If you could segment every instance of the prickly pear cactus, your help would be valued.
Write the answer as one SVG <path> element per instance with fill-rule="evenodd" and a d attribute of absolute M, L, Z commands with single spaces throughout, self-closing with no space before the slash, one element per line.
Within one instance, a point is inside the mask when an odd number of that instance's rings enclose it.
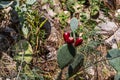
<path fill-rule="evenodd" d="M 114 78 L 114 80 L 120 80 L 120 73 L 117 73 Z"/>
<path fill-rule="evenodd" d="M 115 76 L 114 80 L 120 80 L 120 50 L 118 49 L 113 49 L 109 51 L 107 55 L 107 58 L 110 60 L 108 60 L 110 64 L 117 72 L 117 74 Z"/>
<path fill-rule="evenodd" d="M 70 27 L 73 32 L 78 28 L 78 22 L 77 18 L 73 17 L 70 22 Z"/>
<path fill-rule="evenodd" d="M 68 65 L 70 63 L 71 63 L 76 54 L 76 51 L 74 47 L 72 46 L 74 45 L 71 45 L 65 44 L 61 46 L 61 49 L 60 47 L 57 53 L 57 61 L 60 68 L 62 69 Z"/>
<path fill-rule="evenodd" d="M 73 62 L 69 65 L 68 72 L 68 77 L 70 77 L 78 71 L 83 65 L 84 60 L 84 56 L 81 54 L 77 54 Z"/>

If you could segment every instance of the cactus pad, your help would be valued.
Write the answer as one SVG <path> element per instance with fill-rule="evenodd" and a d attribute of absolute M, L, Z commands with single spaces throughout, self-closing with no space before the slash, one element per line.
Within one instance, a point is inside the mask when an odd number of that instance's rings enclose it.
<path fill-rule="evenodd" d="M 62 69 L 70 63 L 71 63 L 73 59 L 76 54 L 76 50 L 75 49 L 72 45 L 64 44 L 65 45 L 61 46 L 61 49 L 60 47 L 57 53 L 57 61 L 60 68 Z"/>

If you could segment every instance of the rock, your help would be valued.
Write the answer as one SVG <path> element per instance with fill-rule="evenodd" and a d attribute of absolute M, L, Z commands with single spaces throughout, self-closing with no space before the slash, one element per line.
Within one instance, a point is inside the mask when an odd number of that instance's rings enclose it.
<path fill-rule="evenodd" d="M 110 19 L 109 18 L 105 16 L 103 11 L 99 11 L 99 18 L 95 21 L 100 22 L 102 21 L 100 20 L 105 21 L 110 21 Z"/>
<path fill-rule="evenodd" d="M 4 12 L 8 13 L 12 10 L 12 6 L 11 8 L 10 6 L 6 8 L 5 7 Z"/>
<path fill-rule="evenodd" d="M 95 70 L 93 66 L 90 67 L 86 69 L 86 72 L 88 75 L 86 75 L 87 80 L 94 80 L 94 76 L 95 76 Z M 89 76 L 91 76 L 91 79 L 90 78 Z M 90 75 L 88 76 L 88 75 Z"/>
<path fill-rule="evenodd" d="M 47 59 L 50 60 L 56 60 L 57 58 L 57 52 L 55 48 L 50 46 L 47 46 L 48 50 L 50 51 L 47 55 Z"/>
<path fill-rule="evenodd" d="M 115 11 L 115 17 L 118 17 L 120 14 L 120 9 L 119 9 Z"/>
<path fill-rule="evenodd" d="M 115 47 L 115 44 L 114 39 L 116 41 L 116 45 L 118 43 L 120 43 L 120 27 L 111 37 L 105 40 L 105 44 L 106 43 L 112 46 L 114 45 Z"/>
<path fill-rule="evenodd" d="M 52 10 L 48 4 L 46 4 L 42 6 L 42 9 L 47 11 L 47 12 L 50 17 L 54 17 L 56 14 L 53 10 L 53 8 Z"/>
<path fill-rule="evenodd" d="M 115 16 L 114 14 L 116 21 L 118 21 L 119 23 L 120 19 L 120 9 L 119 9 L 115 11 Z"/>
<path fill-rule="evenodd" d="M 115 42 L 112 46 L 112 49 L 117 49 L 118 47 L 116 43 Z"/>
<path fill-rule="evenodd" d="M 51 9 L 49 9 L 48 12 L 51 17 L 53 17 L 57 14 Z"/>
<path fill-rule="evenodd" d="M 6 78 L 6 80 L 11 80 L 8 78 Z"/>
<path fill-rule="evenodd" d="M 99 26 L 96 27 L 100 28 L 100 30 L 108 32 L 108 33 L 115 32 L 117 28 L 117 26 L 114 22 L 106 21 L 108 22 L 104 22 L 97 25 Z"/>
<path fill-rule="evenodd" d="M 95 71 L 93 67 L 92 66 L 90 67 L 86 70 L 87 73 L 93 76 L 95 75 Z"/>
<path fill-rule="evenodd" d="M 95 33 L 100 34 L 101 34 L 102 38 L 105 40 L 109 38 L 109 37 L 115 33 L 118 28 L 119 27 L 115 24 L 116 23 L 111 21 L 108 21 L 100 23 L 95 27 L 95 29 L 97 32 Z"/>

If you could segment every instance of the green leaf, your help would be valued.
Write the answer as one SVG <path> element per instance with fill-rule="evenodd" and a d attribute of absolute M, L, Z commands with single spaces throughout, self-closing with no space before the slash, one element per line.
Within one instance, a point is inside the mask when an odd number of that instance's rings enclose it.
<path fill-rule="evenodd" d="M 76 53 L 76 52 L 75 48 L 71 45 L 64 44 L 61 48 L 60 47 L 57 53 L 57 61 L 60 68 L 62 69 L 70 63 L 71 63 Z"/>
<path fill-rule="evenodd" d="M 0 1 L 0 9 L 2 9 L 8 7 L 12 5 L 14 1 Z"/>
<path fill-rule="evenodd" d="M 73 13 L 75 12 L 75 9 L 72 7 L 74 6 L 76 1 L 74 0 L 66 0 L 66 6 L 68 10 L 69 11 Z"/>
<path fill-rule="evenodd" d="M 26 64 L 23 69 L 24 69 L 24 75 L 25 73 L 28 77 L 33 78 L 34 76 L 32 71 L 30 67 L 28 67 L 30 66 Z"/>
<path fill-rule="evenodd" d="M 75 17 L 71 19 L 70 24 L 71 30 L 74 32 L 78 27 L 78 22 L 77 17 L 76 19 Z"/>
<path fill-rule="evenodd" d="M 89 41 L 88 46 L 89 50 L 90 48 L 91 50 L 96 48 L 100 43 L 99 41 Z"/>
<path fill-rule="evenodd" d="M 14 59 L 20 61 L 25 61 L 26 63 L 30 63 L 31 59 L 32 61 L 32 56 L 33 52 L 32 48 L 28 41 L 24 40 L 21 40 L 15 44 L 12 48 L 13 51 L 15 51 L 15 54 Z"/>
<path fill-rule="evenodd" d="M 22 32 L 23 32 L 25 38 L 29 37 L 28 36 L 28 28 L 23 26 L 22 28 Z"/>
<path fill-rule="evenodd" d="M 31 5 L 35 3 L 37 1 L 35 0 L 26 0 L 26 4 Z"/>
<path fill-rule="evenodd" d="M 120 50 L 118 49 L 112 49 L 108 52 L 107 57 L 109 60 L 108 60 L 111 66 L 118 72 L 120 72 Z"/>

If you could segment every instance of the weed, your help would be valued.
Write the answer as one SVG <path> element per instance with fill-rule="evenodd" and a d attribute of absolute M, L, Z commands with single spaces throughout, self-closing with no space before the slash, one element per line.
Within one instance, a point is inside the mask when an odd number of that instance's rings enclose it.
<path fill-rule="evenodd" d="M 64 29 L 64 25 L 65 26 L 69 25 L 67 23 L 68 19 L 70 16 L 70 14 L 69 13 L 65 14 L 65 12 L 60 12 L 62 13 L 59 13 L 58 17 L 60 22 L 61 28 Z"/>

